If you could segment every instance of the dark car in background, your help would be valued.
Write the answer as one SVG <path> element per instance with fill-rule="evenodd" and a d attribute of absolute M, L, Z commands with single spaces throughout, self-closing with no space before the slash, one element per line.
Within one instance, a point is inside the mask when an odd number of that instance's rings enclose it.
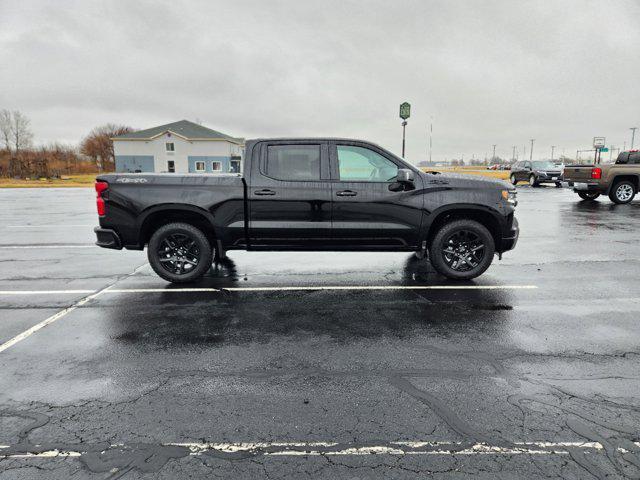
<path fill-rule="evenodd" d="M 515 163 L 511 169 L 510 181 L 514 185 L 522 181 L 527 181 L 533 188 L 545 183 L 550 184 L 554 184 L 558 187 L 562 187 L 562 167 L 557 165 L 550 161 L 520 161 Z"/>

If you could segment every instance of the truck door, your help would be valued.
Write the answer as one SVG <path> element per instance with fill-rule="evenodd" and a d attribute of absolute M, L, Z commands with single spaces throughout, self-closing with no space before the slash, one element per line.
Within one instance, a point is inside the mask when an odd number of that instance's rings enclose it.
<path fill-rule="evenodd" d="M 394 184 L 398 169 L 402 167 L 385 151 L 366 144 L 346 142 L 332 142 L 330 146 L 331 170 L 333 180 L 332 187 L 332 234 L 333 242 L 341 245 L 368 246 L 373 248 L 396 247 L 415 247 L 419 245 L 419 233 L 421 224 L 423 201 L 422 179 L 417 174 L 415 178 L 416 186 L 415 191 L 392 191 L 389 187 Z"/>
<path fill-rule="evenodd" d="M 261 143 L 252 163 L 250 182 L 248 189 L 249 209 L 249 236 L 252 248 L 311 248 L 315 245 L 325 245 L 331 234 L 331 186 L 329 170 L 328 147 L 327 142 L 301 141 L 275 141 Z"/>

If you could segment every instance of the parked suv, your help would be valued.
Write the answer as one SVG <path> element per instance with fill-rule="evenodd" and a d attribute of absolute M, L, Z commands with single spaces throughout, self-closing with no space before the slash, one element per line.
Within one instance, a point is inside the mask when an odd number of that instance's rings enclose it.
<path fill-rule="evenodd" d="M 521 181 L 527 181 L 532 187 L 536 187 L 544 183 L 554 183 L 557 187 L 561 187 L 562 173 L 561 167 L 550 161 L 521 161 L 514 164 L 511 170 L 510 181 L 514 185 Z"/>

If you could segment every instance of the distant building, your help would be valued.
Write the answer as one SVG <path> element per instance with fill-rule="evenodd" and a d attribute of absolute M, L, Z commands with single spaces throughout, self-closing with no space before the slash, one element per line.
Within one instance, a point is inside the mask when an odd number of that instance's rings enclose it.
<path fill-rule="evenodd" d="M 235 138 L 186 120 L 121 135 L 113 138 L 116 172 L 158 172 L 181 173 L 219 173 L 240 172 L 242 154 L 244 146 L 244 139 Z"/>

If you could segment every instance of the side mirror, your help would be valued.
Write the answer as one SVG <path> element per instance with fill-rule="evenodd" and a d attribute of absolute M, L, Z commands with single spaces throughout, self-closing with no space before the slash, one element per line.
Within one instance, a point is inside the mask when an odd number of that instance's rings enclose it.
<path fill-rule="evenodd" d="M 398 169 L 396 179 L 397 180 L 389 185 L 389 190 L 396 192 L 400 191 L 411 190 L 415 188 L 414 183 L 414 172 L 409 169 Z"/>
<path fill-rule="evenodd" d="M 412 170 L 408 169 L 398 169 L 397 174 L 396 181 L 400 183 L 413 183 L 414 181 L 414 173 Z"/>

